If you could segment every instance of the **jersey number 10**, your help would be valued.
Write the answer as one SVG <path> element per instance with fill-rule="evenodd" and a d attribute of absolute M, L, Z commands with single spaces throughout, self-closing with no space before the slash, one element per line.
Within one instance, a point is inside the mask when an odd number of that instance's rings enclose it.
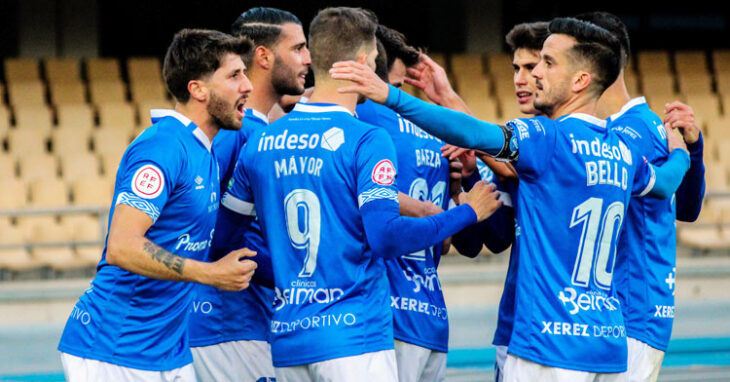
<path fill-rule="evenodd" d="M 616 244 L 624 214 L 624 204 L 618 200 L 607 207 L 604 214 L 602 213 L 603 199 L 591 197 L 573 209 L 570 229 L 582 223 L 582 232 L 576 260 L 572 276 L 572 284 L 588 288 L 591 275 L 593 272 L 595 284 L 601 289 L 610 290 L 615 260 L 615 255 L 610 265 L 608 262 L 616 248 Z"/>

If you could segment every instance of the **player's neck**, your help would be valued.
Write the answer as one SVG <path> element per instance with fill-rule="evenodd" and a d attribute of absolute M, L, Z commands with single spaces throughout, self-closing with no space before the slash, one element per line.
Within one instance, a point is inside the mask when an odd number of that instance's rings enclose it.
<path fill-rule="evenodd" d="M 209 139 L 211 143 L 215 136 L 220 130 L 217 124 L 212 119 L 205 106 L 192 99 L 185 104 L 177 103 L 174 109 L 179 113 L 190 119 Z"/>
<path fill-rule="evenodd" d="M 596 116 L 596 99 L 586 94 L 581 94 L 583 95 L 576 96 L 570 99 L 566 102 L 557 106 L 548 117 L 554 120 L 565 115 L 579 113 Z"/>
<path fill-rule="evenodd" d="M 605 119 L 621 110 L 622 107 L 631 99 L 630 97 L 625 82 L 623 69 L 615 82 L 604 91 L 599 100 L 596 107 L 596 115 L 600 118 Z"/>
<path fill-rule="evenodd" d="M 275 91 L 269 76 L 264 73 L 254 73 L 249 76 L 250 81 L 252 82 L 253 88 L 248 100 L 245 105 L 247 109 L 253 109 L 266 115 L 267 115 L 273 106 L 278 100 L 280 96 Z"/>
<path fill-rule="evenodd" d="M 342 106 L 354 113 L 357 105 L 358 98 L 358 94 L 349 94 L 339 93 L 336 89 L 352 85 L 351 81 L 326 80 L 324 81 L 316 81 L 313 93 L 309 99 L 308 103 L 330 103 Z"/>

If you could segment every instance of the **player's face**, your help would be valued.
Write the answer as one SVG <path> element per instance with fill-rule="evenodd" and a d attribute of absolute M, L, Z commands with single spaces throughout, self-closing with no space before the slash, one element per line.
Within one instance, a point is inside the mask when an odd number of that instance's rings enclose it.
<path fill-rule="evenodd" d="M 389 83 L 395 87 L 401 88 L 404 82 L 407 73 L 407 69 L 405 65 L 401 59 L 396 58 L 388 74 L 389 79 Z"/>
<path fill-rule="evenodd" d="M 540 60 L 540 51 L 538 50 L 524 48 L 520 48 L 514 51 L 513 57 L 514 81 L 516 96 L 520 111 L 525 114 L 535 115 L 540 113 L 533 105 L 536 89 L 535 77 L 533 77 L 531 73 Z"/>
<path fill-rule="evenodd" d="M 573 72 L 571 63 L 567 53 L 575 45 L 575 40 L 570 36 L 559 34 L 552 34 L 546 40 L 540 53 L 540 60 L 536 67 L 533 69 L 532 74 L 536 81 L 536 90 L 534 102 L 534 107 L 549 117 L 553 117 L 552 112 L 559 106 L 566 102 L 570 95 L 570 83 Z"/>
<path fill-rule="evenodd" d="M 274 49 L 275 59 L 272 71 L 272 84 L 276 92 L 280 95 L 299 95 L 303 93 L 305 88 L 305 79 L 311 64 L 311 57 L 306 45 L 306 39 L 301 26 L 294 23 L 287 23 L 282 25 L 280 37 Z"/>
<path fill-rule="evenodd" d="M 221 129 L 234 130 L 239 130 L 242 126 L 242 120 L 244 116 L 244 107 L 248 97 L 253 88 L 245 73 L 246 68 L 240 56 L 230 53 L 225 56 L 221 61 L 221 66 L 214 72 L 209 81 L 206 81 L 210 92 L 207 106 L 207 110 L 214 123 Z"/>

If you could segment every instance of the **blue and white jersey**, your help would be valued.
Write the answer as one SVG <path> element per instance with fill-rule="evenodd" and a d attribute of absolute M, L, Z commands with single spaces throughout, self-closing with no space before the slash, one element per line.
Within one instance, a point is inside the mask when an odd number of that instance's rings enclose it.
<path fill-rule="evenodd" d="M 513 129 L 512 149 L 518 148 L 519 156 L 515 164 L 519 179 L 516 240 L 520 246 L 515 301 L 514 325 L 508 352 L 544 365 L 598 373 L 620 372 L 625 370 L 627 355 L 626 334 L 621 308 L 612 281 L 618 239 L 631 195 L 644 195 L 652 189 L 655 181 L 654 170 L 626 138 L 607 129 L 605 121 L 588 115 L 575 113 L 564 116 L 554 121 L 543 117 L 511 120 L 507 125 Z"/>
<path fill-rule="evenodd" d="M 674 198 L 663 199 L 651 196 L 632 198 L 626 217 L 623 233 L 620 238 L 616 262 L 614 283 L 621 303 L 626 323 L 627 336 L 648 344 L 657 349 L 665 351 L 668 345 L 671 334 L 674 315 L 674 300 L 676 253 L 675 205 Z M 641 97 L 632 100 L 623 107 L 620 112 L 609 118 L 609 127 L 632 141 L 634 147 L 653 164 L 660 165 L 666 162 L 669 154 L 666 135 L 662 122 L 656 114 L 650 110 L 645 100 Z"/>
<path fill-rule="evenodd" d="M 228 209 L 249 215 L 255 212 L 259 219 L 272 256 L 274 271 L 276 297 L 270 331 L 274 367 L 295 366 L 393 348 L 392 314 L 389 305 L 389 287 L 383 259 L 372 252 L 365 235 L 359 207 L 375 200 L 393 202 L 397 209 L 396 158 L 392 142 L 386 131 L 359 121 L 345 107 L 329 104 L 298 104 L 291 112 L 264 129 L 255 130 L 240 156 L 231 185 L 222 203 Z"/>
<path fill-rule="evenodd" d="M 176 255 L 201 261 L 206 259 L 213 234 L 219 202 L 219 168 L 211 149 L 211 142 L 205 134 L 186 117 L 171 110 L 152 110 L 153 125 L 142 133 L 127 149 L 123 156 L 117 173 L 113 203 L 110 210 L 110 223 L 116 205 L 125 204 L 144 212 L 154 222 L 145 235 L 151 242 Z M 107 264 L 105 248 L 94 280 L 74 307 L 63 333 L 58 350 L 77 356 L 142 370 L 163 371 L 181 367 L 192 362 L 187 335 L 188 311 L 192 298 L 193 283 L 168 281 L 149 278 Z"/>
<path fill-rule="evenodd" d="M 393 311 L 394 323 L 394 338 L 409 343 L 441 352 L 448 351 L 448 319 L 446 307 L 437 272 L 442 250 L 441 244 L 405 256 L 390 258 L 385 262 L 390 285 L 390 306 Z M 368 100 L 356 108 L 357 119 L 372 125 L 384 128 L 392 139 L 396 149 L 397 157 L 398 189 L 402 192 L 415 199 L 423 201 L 429 200 L 444 210 L 448 208 L 449 195 L 448 191 L 449 171 L 448 159 L 441 157 L 440 149 L 445 143 L 425 132 L 387 107 Z"/>
<path fill-rule="evenodd" d="M 195 295 L 190 310 L 189 335 L 191 347 L 207 346 L 232 341 L 246 340 L 267 341 L 274 297 L 274 291 L 251 282 L 247 289 L 238 292 L 224 291 L 212 286 L 200 284 L 195 285 Z M 226 187 L 232 177 L 236 161 L 247 138 L 255 129 L 267 127 L 268 121 L 267 116 L 252 109 L 247 109 L 241 131 L 221 130 L 213 141 L 213 150 L 219 162 L 222 174 L 221 187 Z M 254 221 L 244 235 L 245 247 L 257 252 L 256 261 L 269 257 L 267 247 L 263 241 L 258 223 Z M 228 253 L 212 253 L 210 261 L 214 261 Z"/>

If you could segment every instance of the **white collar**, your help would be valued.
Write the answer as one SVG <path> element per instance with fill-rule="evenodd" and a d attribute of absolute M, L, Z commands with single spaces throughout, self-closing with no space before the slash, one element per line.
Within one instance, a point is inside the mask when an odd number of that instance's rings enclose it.
<path fill-rule="evenodd" d="M 610 120 L 613 121 L 617 119 L 623 115 L 626 112 L 632 108 L 638 105 L 647 103 L 646 102 L 645 97 L 639 97 L 632 99 L 625 104 L 621 109 L 620 111 L 614 114 L 609 117 Z"/>
<path fill-rule="evenodd" d="M 560 119 L 561 122 L 569 118 L 574 118 L 579 119 L 594 125 L 604 128 L 606 128 L 606 120 L 603 120 L 594 116 L 582 113 L 573 113 L 565 116 Z"/>
<path fill-rule="evenodd" d="M 309 113 L 315 113 L 338 112 L 344 112 L 353 115 L 353 112 L 342 106 L 338 105 L 327 105 L 325 106 L 309 104 L 297 103 L 294 107 L 294 111 L 304 112 Z"/>
<path fill-rule="evenodd" d="M 253 116 L 259 119 L 268 125 L 269 124 L 269 120 L 267 115 L 259 111 L 252 108 L 250 108 L 246 110 L 250 110 Z"/>
<path fill-rule="evenodd" d="M 170 109 L 151 109 L 150 113 L 152 120 L 160 119 L 166 117 L 172 117 L 176 119 L 180 122 L 187 127 L 193 124 L 191 120 L 178 112 L 174 110 Z M 212 146 L 211 140 L 208 137 L 200 128 L 196 126 L 196 127 L 192 132 L 194 136 L 198 139 L 209 152 L 211 152 Z"/>

